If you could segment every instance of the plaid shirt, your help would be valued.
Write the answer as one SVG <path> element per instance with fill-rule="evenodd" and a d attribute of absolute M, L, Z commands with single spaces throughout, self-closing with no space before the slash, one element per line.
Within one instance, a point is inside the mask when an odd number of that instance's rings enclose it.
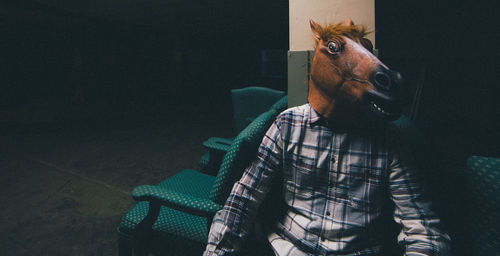
<path fill-rule="evenodd" d="M 286 206 L 283 216 L 279 216 L 268 235 L 268 239 L 277 255 L 378 255 L 381 246 L 379 239 L 380 231 L 386 227 L 380 221 L 383 199 L 390 197 L 395 204 L 394 220 L 403 227 L 398 237 L 399 243 L 404 246 L 406 255 L 448 255 L 449 237 L 439 230 L 439 220 L 430 209 L 430 203 L 423 200 L 414 176 L 412 165 L 400 144 L 394 128 L 386 127 L 379 129 L 377 133 L 351 131 L 347 133 L 337 132 L 307 104 L 289 109 L 280 114 L 263 139 L 258 151 L 257 158 L 245 171 L 242 177 L 234 186 L 224 208 L 215 215 L 211 229 L 205 255 L 221 255 L 238 250 L 241 240 L 251 231 L 251 222 L 256 215 L 260 204 L 271 187 L 273 176 L 282 178 L 282 196 Z"/>

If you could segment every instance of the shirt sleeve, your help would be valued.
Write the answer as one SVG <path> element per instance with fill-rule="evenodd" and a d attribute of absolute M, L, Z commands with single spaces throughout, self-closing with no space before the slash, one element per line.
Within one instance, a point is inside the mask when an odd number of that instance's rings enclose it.
<path fill-rule="evenodd" d="M 246 170 L 240 180 L 235 183 L 229 196 L 223 208 L 215 214 L 209 234 L 207 246 L 203 255 L 207 256 L 216 255 L 224 255 L 233 254 L 239 250 L 242 241 L 247 235 L 252 225 L 251 224 L 257 212 L 259 206 L 265 197 L 266 193 L 270 190 L 271 181 L 277 170 L 281 168 L 281 163 L 282 141 L 279 130 L 279 122 L 275 121 L 264 137 L 259 147 L 256 158 Z"/>
<path fill-rule="evenodd" d="M 398 243 L 405 248 L 405 255 L 409 255 L 413 256 L 420 255 L 450 255 L 450 237 L 442 230 L 439 218 L 431 209 L 431 202 L 423 196 L 422 186 L 417 178 L 415 165 L 410 153 L 409 148 L 401 142 L 400 136 L 395 136 L 392 144 L 389 180 L 389 185 L 392 199 L 395 205 L 394 216 L 394 220 L 401 225 L 402 229 L 398 236 Z"/>

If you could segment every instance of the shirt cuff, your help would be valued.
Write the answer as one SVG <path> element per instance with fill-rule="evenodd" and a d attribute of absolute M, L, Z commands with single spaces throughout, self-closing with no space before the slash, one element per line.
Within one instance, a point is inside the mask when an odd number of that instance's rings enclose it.
<path fill-rule="evenodd" d="M 219 249 L 216 249 L 216 246 L 212 244 L 208 244 L 205 251 L 204 250 L 203 256 L 220 256 L 224 255 L 224 251 Z"/>

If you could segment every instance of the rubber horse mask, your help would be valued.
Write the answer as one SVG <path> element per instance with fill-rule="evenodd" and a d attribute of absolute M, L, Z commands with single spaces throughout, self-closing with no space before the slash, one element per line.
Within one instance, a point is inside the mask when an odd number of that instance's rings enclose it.
<path fill-rule="evenodd" d="M 316 41 L 315 53 L 311 63 L 308 100 L 314 110 L 327 119 L 340 120 L 346 124 L 351 124 L 362 121 L 367 118 L 378 120 L 396 120 L 400 115 L 400 104 L 398 100 L 398 88 L 402 79 L 400 74 L 391 70 L 372 54 L 372 43 L 365 37 L 367 33 L 365 27 L 354 24 L 349 18 L 346 23 L 340 23 L 323 27 L 310 19 L 311 29 Z"/>

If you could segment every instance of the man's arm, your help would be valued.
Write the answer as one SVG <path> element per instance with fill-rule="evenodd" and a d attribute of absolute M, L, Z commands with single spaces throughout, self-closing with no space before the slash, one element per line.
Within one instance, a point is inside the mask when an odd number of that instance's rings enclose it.
<path fill-rule="evenodd" d="M 408 149 L 409 148 L 402 144 L 400 139 L 396 138 L 392 144 L 392 148 L 389 179 L 389 185 L 392 199 L 395 204 L 394 219 L 397 223 L 401 225 L 402 229 L 398 237 L 399 244 L 403 245 L 405 249 L 405 255 L 450 255 L 450 237 L 441 230 L 441 226 L 439 218 L 431 209 L 431 202 L 424 198 L 422 188 L 417 179 L 415 166 Z"/>
<path fill-rule="evenodd" d="M 232 254 L 238 251 L 242 241 L 247 235 L 251 227 L 251 223 L 257 212 L 259 206 L 270 188 L 272 178 L 275 174 L 277 170 L 281 168 L 281 162 L 282 142 L 279 130 L 279 122 L 275 121 L 264 137 L 258 151 L 256 160 L 246 169 L 241 179 L 235 183 L 223 209 L 215 214 L 209 234 L 208 242 L 204 256 Z"/>

